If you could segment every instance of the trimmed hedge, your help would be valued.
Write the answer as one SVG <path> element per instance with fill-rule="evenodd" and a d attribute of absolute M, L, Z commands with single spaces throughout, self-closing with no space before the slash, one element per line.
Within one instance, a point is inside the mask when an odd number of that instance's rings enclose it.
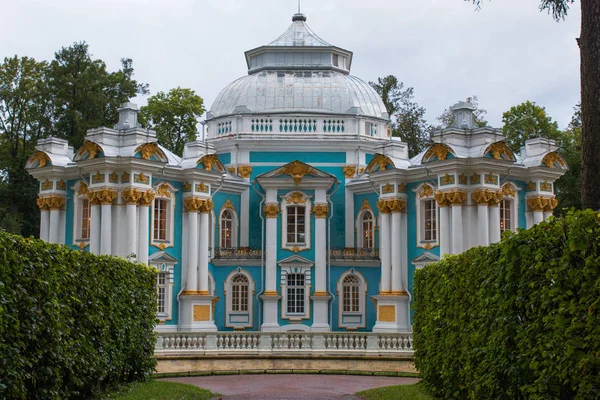
<path fill-rule="evenodd" d="M 428 389 L 437 399 L 600 399 L 600 214 L 589 210 L 568 213 L 565 217 L 505 236 L 500 243 L 486 247 L 475 248 L 460 255 L 448 256 L 416 273 L 414 304 L 415 363 Z"/>
<path fill-rule="evenodd" d="M 155 289 L 156 273 L 147 266 L 130 263 L 121 258 L 93 255 L 85 252 L 69 250 L 66 246 L 53 245 L 37 240 L 30 240 L 0 232 L 0 398 L 21 399 L 63 399 L 88 398 L 109 384 L 144 379 L 155 368 L 154 349 L 154 333 L 156 300 Z"/>

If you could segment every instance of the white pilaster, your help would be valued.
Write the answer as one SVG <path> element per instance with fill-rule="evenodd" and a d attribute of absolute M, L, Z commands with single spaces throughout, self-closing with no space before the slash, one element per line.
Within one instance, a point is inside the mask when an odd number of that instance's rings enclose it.
<path fill-rule="evenodd" d="M 391 214 L 392 235 L 391 236 L 391 270 L 392 268 L 391 277 L 391 293 L 395 295 L 402 293 L 401 276 L 401 255 L 402 257 L 401 248 L 401 217 L 402 215 L 400 211 L 393 211 Z"/>
<path fill-rule="evenodd" d="M 197 210 L 188 210 L 187 214 L 188 220 L 187 224 L 188 228 L 187 241 L 188 239 L 187 274 L 187 284 L 185 291 L 190 293 L 198 291 L 198 262 L 199 258 L 198 253 L 199 248 L 198 241 L 198 214 Z"/>
<path fill-rule="evenodd" d="M 277 231 L 277 224 L 279 212 L 279 206 L 277 200 L 277 191 L 274 189 L 267 189 L 266 198 L 266 203 L 264 209 L 264 213 L 266 222 L 265 243 L 266 256 L 265 275 L 265 291 L 262 297 L 263 303 L 263 322 L 261 326 L 261 330 L 266 331 L 279 331 L 278 316 L 278 304 L 280 297 L 277 291 L 277 256 L 277 242 L 278 238 Z"/>
<path fill-rule="evenodd" d="M 47 209 L 42 209 L 41 211 L 40 228 L 40 239 L 45 241 L 48 242 L 49 240 L 50 217 L 50 211 Z"/>
<path fill-rule="evenodd" d="M 407 234 L 408 230 L 407 221 L 407 213 L 402 211 L 401 216 L 401 235 L 400 239 L 401 255 L 401 282 L 402 288 L 408 290 L 408 239 Z"/>
<path fill-rule="evenodd" d="M 544 221 L 544 214 L 543 210 L 534 210 L 533 213 L 533 224 L 536 225 Z"/>
<path fill-rule="evenodd" d="M 200 275 L 198 277 L 200 294 L 205 295 L 209 295 L 208 286 L 209 277 L 208 273 L 209 253 L 209 214 L 211 210 L 205 207 L 200 214 L 200 221 L 199 244 L 198 262 L 199 266 L 198 270 Z"/>
<path fill-rule="evenodd" d="M 525 214 L 526 218 L 526 229 L 530 229 L 533 225 L 533 213 L 529 211 L 528 210 Z"/>
<path fill-rule="evenodd" d="M 100 244 L 101 234 L 100 230 L 101 226 L 101 209 L 99 204 L 91 203 L 90 220 L 90 252 L 94 254 L 100 254 Z"/>
<path fill-rule="evenodd" d="M 497 205 L 490 205 L 489 208 L 489 232 L 490 244 L 496 243 L 500 241 L 501 236 L 500 227 L 500 207 Z"/>
<path fill-rule="evenodd" d="M 101 206 L 101 231 L 100 250 L 100 254 L 111 255 L 112 253 L 112 204 L 103 203 Z"/>
<path fill-rule="evenodd" d="M 478 245 L 485 246 L 489 245 L 490 235 L 489 229 L 489 225 L 488 204 L 486 203 L 482 203 L 477 205 L 477 211 L 478 219 L 477 217 L 478 227 L 478 238 L 479 240 Z"/>
<path fill-rule="evenodd" d="M 65 209 L 60 211 L 59 222 L 59 232 L 58 243 L 61 244 L 65 244 L 66 232 L 66 213 Z"/>
<path fill-rule="evenodd" d="M 149 241 L 149 204 L 141 203 L 139 207 L 138 239 L 138 247 L 137 258 L 138 262 L 146 264 L 148 263 Z"/>
<path fill-rule="evenodd" d="M 543 215 L 544 217 L 544 221 L 548 221 L 550 217 L 554 216 L 552 211 L 544 211 Z"/>
<path fill-rule="evenodd" d="M 249 247 L 249 210 L 250 206 L 249 201 L 250 193 L 250 189 L 247 189 L 241 193 L 241 198 L 240 221 L 240 247 Z"/>
<path fill-rule="evenodd" d="M 440 257 L 446 254 L 451 253 L 451 240 L 450 225 L 449 221 L 450 217 L 450 208 L 446 205 L 439 204 L 440 224 L 439 240 L 440 246 Z"/>
<path fill-rule="evenodd" d="M 48 242 L 53 243 L 59 243 L 60 223 L 60 209 L 50 209 L 50 215 L 49 234 L 49 238 Z"/>
<path fill-rule="evenodd" d="M 329 210 L 326 195 L 325 189 L 317 189 L 315 192 L 315 205 L 313 210 L 314 214 L 315 230 L 315 289 L 314 294 L 311 298 L 314 311 L 312 329 L 314 331 L 330 331 L 331 329 L 329 322 L 328 311 L 328 305 L 330 297 L 327 293 L 326 279 L 327 239 L 327 228 L 326 223 Z"/>
<path fill-rule="evenodd" d="M 131 254 L 137 254 L 137 205 L 134 203 L 130 203 L 125 206 L 125 220 L 126 220 L 124 228 L 124 256 L 128 256 Z"/>
<path fill-rule="evenodd" d="M 354 204 L 354 194 L 347 188 L 345 188 L 345 247 L 350 248 L 355 248 L 355 227 Z"/>
<path fill-rule="evenodd" d="M 388 210 L 380 211 L 380 218 L 381 220 L 379 240 L 380 246 L 381 272 L 381 294 L 390 294 L 392 289 L 391 288 L 392 273 L 391 262 L 391 231 L 390 227 L 391 221 L 391 216 Z"/>
<path fill-rule="evenodd" d="M 462 211 L 462 204 L 452 204 L 452 225 L 453 229 L 452 236 L 452 254 L 461 254 L 464 248 L 463 245 L 463 226 L 462 222 L 463 218 Z"/>

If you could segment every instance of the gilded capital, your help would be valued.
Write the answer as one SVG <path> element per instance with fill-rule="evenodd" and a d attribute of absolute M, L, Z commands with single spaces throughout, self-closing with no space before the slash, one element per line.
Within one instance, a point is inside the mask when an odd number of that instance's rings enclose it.
<path fill-rule="evenodd" d="M 402 212 L 406 210 L 407 203 L 405 200 L 397 198 L 393 198 L 395 199 L 391 199 L 387 200 L 387 205 L 391 213 L 399 212 Z"/>
<path fill-rule="evenodd" d="M 252 171 L 252 166 L 250 165 L 240 165 L 242 166 L 238 166 L 238 175 L 242 178 L 250 178 Z"/>
<path fill-rule="evenodd" d="M 36 200 L 36 202 L 39 208 L 44 211 L 51 210 L 61 210 L 64 206 L 66 201 L 65 197 L 59 196 L 49 196 L 45 197 L 41 197 Z"/>
<path fill-rule="evenodd" d="M 88 192 L 87 196 L 89 200 L 92 205 L 110 205 L 117 198 L 117 194 L 116 190 L 106 189 L 99 190 L 93 191 Z"/>
<path fill-rule="evenodd" d="M 532 211 L 542 211 L 549 212 L 553 211 L 558 204 L 558 200 L 554 198 L 543 197 L 531 197 L 527 199 L 527 204 Z"/>
<path fill-rule="evenodd" d="M 555 198 L 548 198 L 545 206 L 544 209 L 545 212 L 551 212 L 556 208 L 558 204 L 558 200 Z"/>
<path fill-rule="evenodd" d="M 189 198 L 184 199 L 184 206 L 187 212 L 199 212 L 201 209 L 203 200 L 198 198 L 193 197 L 189 197 Z"/>
<path fill-rule="evenodd" d="M 437 203 L 439 207 L 447 207 L 449 204 L 449 202 L 445 192 L 437 191 L 434 195 L 434 199 Z"/>
<path fill-rule="evenodd" d="M 142 193 L 138 203 L 139 206 L 150 206 L 154 200 L 154 199 L 156 195 L 154 191 L 149 190 Z"/>
<path fill-rule="evenodd" d="M 315 216 L 315 218 L 326 218 L 328 213 L 328 205 L 324 204 L 326 205 L 315 205 L 313 208 L 313 212 Z"/>
<path fill-rule="evenodd" d="M 47 198 L 41 197 L 37 199 L 36 202 L 40 210 L 45 211 L 49 210 L 48 204 L 47 203 L 46 199 Z"/>
<path fill-rule="evenodd" d="M 126 204 L 133 205 L 137 205 L 142 196 L 142 192 L 141 191 L 137 189 L 129 188 L 130 189 L 126 189 L 121 192 L 121 197 L 123 201 Z"/>
<path fill-rule="evenodd" d="M 356 166 L 348 165 L 343 167 L 343 170 L 345 178 L 352 178 L 356 175 L 357 169 L 357 167 Z"/>
<path fill-rule="evenodd" d="M 450 205 L 455 206 L 461 205 L 467 198 L 467 194 L 463 191 L 452 191 L 448 192 L 445 192 L 445 195 L 446 199 Z"/>
<path fill-rule="evenodd" d="M 488 206 L 498 206 L 502 201 L 504 197 L 504 193 L 503 195 L 502 191 L 492 191 L 492 195 L 488 202 Z"/>
<path fill-rule="evenodd" d="M 264 213 L 267 218 L 277 218 L 279 211 L 279 209 L 278 204 L 268 204 L 264 206 Z"/>
<path fill-rule="evenodd" d="M 390 212 L 390 211 L 387 200 L 382 199 L 377 202 L 377 207 L 381 215 L 382 214 L 389 214 Z"/>
<path fill-rule="evenodd" d="M 487 189 L 479 189 L 471 193 L 472 200 L 481 205 L 486 204 L 490 206 L 496 206 L 502 201 L 504 194 L 502 191 L 491 190 Z"/>
<path fill-rule="evenodd" d="M 207 200 L 202 200 L 199 211 L 202 213 L 210 213 L 214 208 L 214 204 L 212 200 L 210 199 L 205 199 Z"/>

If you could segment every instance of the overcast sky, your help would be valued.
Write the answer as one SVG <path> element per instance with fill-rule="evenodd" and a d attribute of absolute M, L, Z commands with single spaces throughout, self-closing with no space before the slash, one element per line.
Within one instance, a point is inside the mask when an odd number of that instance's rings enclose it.
<path fill-rule="evenodd" d="M 307 15 L 309 26 L 322 38 L 332 44 L 355 52 L 351 73 L 369 82 L 391 73 L 415 89 L 416 101 L 427 109 L 427 118 L 432 122 L 448 106 L 473 94 L 479 95 L 480 106 L 488 110 L 488 119 L 492 126 L 500 127 L 503 111 L 528 99 L 545 107 L 562 129 L 568 124 L 575 104 L 579 101 L 579 53 L 575 38 L 579 36 L 580 13 L 578 1 L 574 4 L 566 21 L 558 23 L 538 8 L 540 0 L 486 0 L 481 10 L 462 0 L 302 0 L 302 12 Z M 94 57 L 104 60 L 111 70 L 117 69 L 121 57 L 133 58 L 136 79 L 150 84 L 150 92 L 165 91 L 178 86 L 192 88 L 205 99 L 205 106 L 209 108 L 221 89 L 247 72 L 243 51 L 271 42 L 287 29 L 297 8 L 297 0 L 4 0 L 0 3 L 4 15 L 0 47 L 0 56 L 27 56 L 49 61 L 58 48 L 86 40 Z M 146 101 L 139 97 L 136 102 L 142 106 Z"/>

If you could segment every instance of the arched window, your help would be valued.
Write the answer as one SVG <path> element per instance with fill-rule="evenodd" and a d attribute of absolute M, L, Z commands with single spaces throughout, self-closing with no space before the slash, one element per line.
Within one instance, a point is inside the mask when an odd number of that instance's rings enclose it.
<path fill-rule="evenodd" d="M 348 275 L 343 281 L 342 285 L 343 291 L 343 312 L 360 312 L 359 298 L 360 280 L 354 275 Z"/>
<path fill-rule="evenodd" d="M 500 204 L 500 229 L 502 234 L 505 231 L 509 231 L 513 230 L 512 211 L 512 201 L 508 199 L 503 199 Z"/>
<path fill-rule="evenodd" d="M 235 312 L 236 311 L 248 311 L 248 278 L 242 274 L 237 274 L 232 280 L 232 286 L 231 290 L 232 300 L 232 305 L 231 310 Z"/>
<path fill-rule="evenodd" d="M 338 313 L 338 326 L 341 328 L 351 329 L 364 328 L 366 325 L 366 320 L 365 309 L 367 286 L 365 279 L 360 273 L 352 269 L 343 273 L 340 277 L 337 284 L 337 290 L 340 295 Z"/>
<path fill-rule="evenodd" d="M 375 244 L 375 228 L 374 217 L 373 213 L 369 210 L 365 210 L 361 216 L 360 227 L 361 225 L 360 234 L 360 239 L 358 245 L 362 248 L 370 249 L 374 248 Z"/>
<path fill-rule="evenodd" d="M 226 303 L 226 327 L 233 328 L 251 328 L 253 325 L 253 305 L 254 283 L 250 274 L 241 268 L 238 268 L 229 274 L 224 284 Z"/>
<path fill-rule="evenodd" d="M 233 210 L 226 209 L 222 211 L 220 219 L 220 248 L 233 248 L 237 247 L 235 239 L 236 222 L 235 216 Z"/>

